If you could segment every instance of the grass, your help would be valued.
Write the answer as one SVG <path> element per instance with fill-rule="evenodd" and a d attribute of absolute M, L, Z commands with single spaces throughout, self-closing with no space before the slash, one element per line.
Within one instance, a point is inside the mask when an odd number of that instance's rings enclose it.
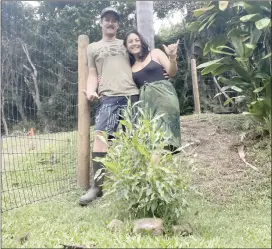
<path fill-rule="evenodd" d="M 244 168 L 244 177 L 234 184 L 227 185 L 228 178 L 224 178 L 224 183 L 218 178 L 216 189 L 227 188 L 221 193 L 228 193 L 226 201 L 218 201 L 214 196 L 215 189 L 211 188 L 202 189 L 204 194 L 200 195 L 192 191 L 188 200 L 190 207 L 182 221 L 191 223 L 194 233 L 187 237 L 168 235 L 153 237 L 149 235 L 135 235 L 131 233 L 131 221 L 124 219 L 125 226 L 122 231 L 114 233 L 109 231 L 106 227 L 109 222 L 116 217 L 114 203 L 109 207 L 105 207 L 102 199 L 97 200 L 87 207 L 78 206 L 78 200 L 83 191 L 76 189 L 73 182 L 65 182 L 63 191 L 73 190 L 65 194 L 49 198 L 45 201 L 35 203 L 2 213 L 2 248 L 61 248 L 61 244 L 70 245 L 82 245 L 90 248 L 94 247 L 99 248 L 271 248 L 271 184 L 269 184 L 271 169 L 268 164 L 271 160 L 271 141 L 266 137 L 254 140 L 249 133 L 244 142 L 247 148 L 247 160 L 258 166 L 259 172 L 254 171 L 249 168 Z M 2 208 L 8 205 L 14 207 L 19 204 L 14 202 L 18 197 L 13 197 L 11 193 L 19 195 L 19 191 L 28 191 L 32 189 L 33 196 L 25 196 L 27 200 L 39 199 L 39 191 L 35 193 L 35 183 L 39 183 L 43 180 L 42 175 L 46 176 L 46 184 L 40 185 L 40 190 L 44 194 L 44 198 L 52 196 L 52 191 L 57 194 L 61 192 L 57 185 L 52 185 L 48 180 L 51 176 L 54 181 L 63 175 L 63 171 L 74 177 L 75 165 L 75 152 L 76 146 L 74 133 L 62 135 L 53 144 L 45 143 L 36 150 L 35 156 L 22 154 L 14 157 L 17 167 L 17 179 L 11 176 L 16 168 L 9 168 L 10 172 L 2 172 L 2 174 L 10 174 L 9 178 L 4 178 L 4 184 L 6 192 L 2 193 L 3 198 L 9 192 L 9 199 L 2 198 Z M 228 133 L 232 130 L 243 131 L 244 119 L 235 115 L 231 116 L 226 117 L 220 116 L 218 127 L 220 133 Z M 60 170 L 46 171 L 53 166 L 39 161 L 48 161 L 48 157 L 52 151 L 60 153 L 59 161 L 56 165 Z M 201 124 L 205 123 L 201 118 L 208 119 L 208 125 L 213 124 L 216 117 L 208 115 L 200 117 L 184 117 L 184 119 L 198 119 Z M 39 167 L 43 169 L 30 177 L 19 176 L 20 169 L 27 171 Z M 217 176 L 218 172 L 209 172 L 213 167 L 206 167 L 201 179 L 208 180 L 207 174 Z M 10 192 L 6 191 L 11 187 L 13 183 L 17 183 Z M 26 152 L 30 143 L 24 142 Z M 12 147 L 4 144 L 4 151 Z M 27 182 L 30 189 L 25 188 Z M 65 153 L 70 154 L 69 158 Z"/>
<path fill-rule="evenodd" d="M 2 210 L 8 210 L 17 207 L 61 193 L 66 192 L 74 187 L 75 183 L 76 145 L 76 132 L 62 133 L 47 135 L 40 135 L 32 137 L 11 137 L 3 139 L 2 154 L 3 158 L 2 163 Z"/>
<path fill-rule="evenodd" d="M 270 201 L 268 198 L 258 198 L 257 193 L 254 201 L 244 201 L 241 195 L 235 203 L 223 206 L 208 202 L 196 196 L 192 195 L 190 202 L 191 207 L 184 219 L 192 224 L 194 231 L 193 235 L 187 237 L 175 236 L 164 236 L 154 237 L 146 235 L 143 236 L 131 234 L 130 224 L 128 222 L 122 231 L 115 233 L 109 231 L 105 226 L 114 218 L 115 218 L 111 208 L 103 207 L 103 200 L 98 200 L 88 207 L 81 207 L 77 205 L 78 198 L 81 193 L 79 190 L 66 195 L 52 199 L 48 202 L 35 204 L 10 211 L 3 214 L 2 239 L 4 248 L 59 248 L 61 244 L 72 245 L 84 245 L 88 247 L 107 248 L 148 248 L 219 248 L 270 248 L 271 244 L 271 227 L 270 216 L 271 218 Z M 27 234 L 28 238 L 23 244 L 22 240 Z"/>

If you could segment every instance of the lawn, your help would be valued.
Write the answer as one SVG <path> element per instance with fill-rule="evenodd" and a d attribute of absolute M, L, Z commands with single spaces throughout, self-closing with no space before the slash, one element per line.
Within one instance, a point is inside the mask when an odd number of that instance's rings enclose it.
<path fill-rule="evenodd" d="M 102 197 L 87 207 L 79 207 L 78 202 L 79 196 L 85 192 L 72 186 L 68 193 L 48 198 L 44 201 L 38 202 L 7 211 L 2 213 L 2 248 L 59 248 L 63 245 L 79 245 L 91 248 L 189 248 L 271 248 L 271 140 L 267 137 L 253 136 L 246 124 L 244 118 L 239 115 L 234 116 L 224 115 L 202 115 L 200 119 L 195 116 L 182 117 L 182 130 L 183 140 L 191 167 L 193 179 L 189 196 L 189 208 L 182 221 L 190 223 L 193 229 L 193 234 L 185 237 L 167 234 L 155 237 L 150 235 L 134 235 L 131 230 L 131 221 L 124 219 L 125 225 L 120 232 L 112 232 L 107 229 L 107 224 L 116 217 L 114 203 L 110 206 L 105 206 Z M 246 160 L 259 170 L 254 170 L 243 162 L 238 154 L 237 149 L 241 144 L 245 146 Z M 58 144 L 59 152 L 75 153 L 74 149 L 68 150 L 67 144 L 62 146 Z M 74 164 L 74 156 L 66 158 L 64 162 L 72 161 L 70 165 Z M 40 150 L 40 156 L 51 148 L 45 147 Z M 241 143 L 241 136 L 243 132 L 247 132 L 246 138 Z M 75 166 L 70 166 L 69 176 Z M 60 160 L 59 167 L 65 164 Z M 25 164 L 20 167 L 27 169 Z"/>

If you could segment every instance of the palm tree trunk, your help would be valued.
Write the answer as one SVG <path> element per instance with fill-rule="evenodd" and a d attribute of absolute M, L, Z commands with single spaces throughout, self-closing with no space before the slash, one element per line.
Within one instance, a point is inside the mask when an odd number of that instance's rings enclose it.
<path fill-rule="evenodd" d="M 153 1 L 136 1 L 136 8 L 137 28 L 140 33 L 141 33 L 146 40 L 151 49 L 155 48 L 154 47 L 154 37 L 153 18 Z"/>

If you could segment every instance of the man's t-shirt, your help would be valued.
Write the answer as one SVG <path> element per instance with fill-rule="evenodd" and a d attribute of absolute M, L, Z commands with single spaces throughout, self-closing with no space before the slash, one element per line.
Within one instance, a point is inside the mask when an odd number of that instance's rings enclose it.
<path fill-rule="evenodd" d="M 139 90 L 133 80 L 131 67 L 129 61 L 128 55 L 126 49 L 123 45 L 123 40 L 117 39 L 113 41 L 101 41 L 92 43 L 88 45 L 87 49 L 88 67 L 91 68 L 96 68 L 97 74 L 101 76 L 101 80 L 98 86 L 98 95 L 113 96 L 127 96 L 139 94 Z"/>

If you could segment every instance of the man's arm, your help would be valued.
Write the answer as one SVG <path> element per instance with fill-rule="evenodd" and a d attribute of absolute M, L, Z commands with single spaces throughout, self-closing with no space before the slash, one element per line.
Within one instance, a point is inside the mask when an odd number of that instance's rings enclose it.
<path fill-rule="evenodd" d="M 89 72 L 87 82 L 87 88 L 86 95 L 88 100 L 92 101 L 99 98 L 98 94 L 97 93 L 97 89 L 98 85 L 97 76 L 96 68 L 89 68 Z"/>

